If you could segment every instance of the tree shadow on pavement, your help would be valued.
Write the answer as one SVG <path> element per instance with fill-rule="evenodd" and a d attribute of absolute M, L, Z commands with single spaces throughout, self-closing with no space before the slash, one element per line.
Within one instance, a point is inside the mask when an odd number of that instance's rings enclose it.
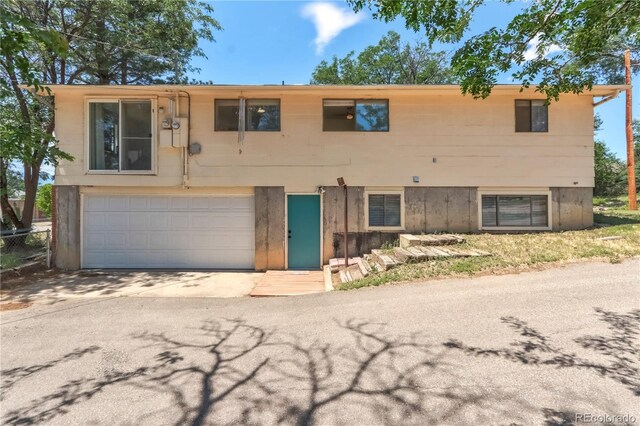
<path fill-rule="evenodd" d="M 573 339 L 582 348 L 596 352 L 595 359 L 588 359 L 554 345 L 550 339 L 524 321 L 514 317 L 502 317 L 501 321 L 521 336 L 506 348 L 483 348 L 467 345 L 457 340 L 450 340 L 444 344 L 445 347 L 460 350 L 469 355 L 481 357 L 497 357 L 528 365 L 545 365 L 560 368 L 569 368 L 589 370 L 597 373 L 603 377 L 614 380 L 624 385 L 636 396 L 640 396 L 640 345 L 639 341 L 640 325 L 640 310 L 633 310 L 628 313 L 617 313 L 598 308 L 594 308 L 598 319 L 606 325 L 610 332 L 610 336 L 588 335 Z"/>
<path fill-rule="evenodd" d="M 474 418 L 481 422 L 498 417 L 524 419 L 525 413 L 535 409 L 516 395 L 496 388 L 464 385 L 457 373 L 458 366 L 449 361 L 450 350 L 429 342 L 428 336 L 421 334 L 394 335 L 386 332 L 386 325 L 353 319 L 334 324 L 343 338 L 338 342 L 320 340 L 289 333 L 279 333 L 249 324 L 241 319 L 206 322 L 195 330 L 180 330 L 178 337 L 165 333 L 142 332 L 130 337 L 138 345 L 131 351 L 147 354 L 137 368 L 107 370 L 99 377 L 73 377 L 44 395 L 35 398 L 19 408 L 5 407 L 3 423 L 8 425 L 63 422 L 62 416 L 89 403 L 100 404 L 101 409 L 123 409 L 118 405 L 104 406 L 105 402 L 127 390 L 140 392 L 138 400 L 153 401 L 153 407 L 129 408 L 138 417 L 127 419 L 130 423 L 217 424 L 287 424 L 356 423 L 360 424 L 437 423 L 464 416 L 465 410 L 471 410 Z M 61 358 L 80 360 L 71 355 Z"/>
<path fill-rule="evenodd" d="M 50 369 L 62 363 L 73 361 L 78 359 L 86 355 L 94 353 L 100 349 L 100 347 L 93 345 L 85 348 L 79 348 L 56 359 L 47 362 L 26 367 L 22 367 L 12 368 L 0 371 L 0 401 L 2 401 L 6 395 L 6 393 L 10 391 L 12 387 L 21 381 Z"/>

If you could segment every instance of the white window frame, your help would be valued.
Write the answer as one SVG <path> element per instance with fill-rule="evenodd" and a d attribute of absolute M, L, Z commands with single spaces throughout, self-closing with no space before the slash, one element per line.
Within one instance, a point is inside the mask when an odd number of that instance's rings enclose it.
<path fill-rule="evenodd" d="M 401 231 L 405 229 L 405 204 L 404 189 L 394 190 L 385 190 L 365 189 L 364 196 L 365 226 L 367 230 L 374 231 Z M 400 195 L 400 226 L 369 226 L 369 195 Z"/>
<path fill-rule="evenodd" d="M 157 129 L 157 119 L 156 115 L 157 105 L 157 97 L 122 96 L 117 98 L 111 97 L 90 97 L 85 99 L 85 112 L 84 141 L 85 153 L 84 157 L 85 161 L 85 174 L 106 175 L 157 175 L 157 138 L 158 134 Z M 151 149 L 152 163 L 151 170 L 94 170 L 90 168 L 90 125 L 90 103 L 118 103 L 119 110 L 118 112 L 120 118 L 121 114 L 121 101 L 151 101 Z M 121 131 L 121 125 L 118 130 Z M 121 139 L 119 134 L 119 141 Z"/>
<path fill-rule="evenodd" d="M 526 189 L 521 190 L 511 189 L 498 189 L 494 190 L 490 189 L 480 189 L 477 191 L 478 219 L 478 229 L 486 231 L 506 231 L 510 230 L 515 231 L 552 231 L 552 195 L 551 190 L 547 189 L 538 190 Z M 482 225 L 482 195 L 513 196 L 547 195 L 547 226 L 488 226 L 486 227 Z"/>

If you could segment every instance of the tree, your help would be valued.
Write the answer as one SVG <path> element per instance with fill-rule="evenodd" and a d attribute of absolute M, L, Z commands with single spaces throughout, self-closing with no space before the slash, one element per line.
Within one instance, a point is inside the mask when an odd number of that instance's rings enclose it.
<path fill-rule="evenodd" d="M 51 217 L 52 213 L 52 184 L 45 184 L 40 186 L 37 193 L 36 201 L 36 205 L 39 210 L 44 213 L 47 217 Z"/>
<path fill-rule="evenodd" d="M 335 55 L 330 63 L 323 60 L 315 69 L 312 76 L 311 84 L 347 84 L 360 85 L 383 84 L 451 84 L 457 81 L 447 63 L 446 53 L 442 52 L 432 52 L 424 42 L 420 42 L 413 45 L 409 43 L 403 43 L 399 34 L 390 30 L 377 44 L 366 48 L 356 56 L 354 50 L 339 60 Z"/>
<path fill-rule="evenodd" d="M 55 32 L 37 27 L 31 22 L 10 10 L 2 8 L 2 15 L 0 21 L 0 71 L 3 77 L 0 81 L 0 139 L 2 143 L 0 147 L 0 203 L 2 210 L 3 228 L 6 224 L 4 218 L 8 219 L 16 229 L 25 229 L 31 226 L 36 191 L 43 163 L 54 164 L 58 158 L 71 158 L 59 150 L 52 135 L 53 130 L 52 109 L 45 100 L 41 100 L 39 96 L 24 90 L 21 84 L 25 84 L 39 91 L 43 90 L 39 74 L 33 66 L 32 52 L 38 49 L 45 48 L 60 55 L 64 54 L 66 47 L 63 41 Z M 22 162 L 25 199 L 22 215 L 16 214 L 8 199 L 9 195 L 8 186 L 11 166 L 13 161 Z"/>
<path fill-rule="evenodd" d="M 55 104 L 45 87 L 49 84 L 89 83 L 94 84 L 145 84 L 162 82 L 173 83 L 186 81 L 188 71 L 198 71 L 189 65 L 192 56 L 205 56 L 198 46 L 199 39 L 213 40 L 213 31 L 221 27 L 211 15 L 212 7 L 197 0 L 147 0 L 143 2 L 133 2 L 125 0 L 10 0 L 1 4 L 0 34 L 2 47 L 0 58 L 0 119 L 0 136 L 2 143 L 0 167 L 2 210 L 16 228 L 22 229 L 31 227 L 33 209 L 42 164 L 56 165 L 59 159 L 72 159 L 58 149 L 53 135 Z M 22 163 L 24 168 L 25 206 L 23 215 L 19 219 L 6 199 L 7 187 L 7 165 L 15 161 Z"/>
<path fill-rule="evenodd" d="M 387 0 L 347 0 L 356 12 L 366 8 L 372 10 L 374 18 L 388 22 L 402 16 L 408 28 L 424 32 L 430 45 L 437 41 L 448 43 L 463 42 L 452 58 L 452 66 L 461 83 L 463 93 L 469 93 L 476 97 L 486 98 L 502 74 L 509 73 L 513 79 L 524 87 L 537 84 L 537 90 L 551 99 L 557 99 L 561 93 L 579 93 L 616 72 L 617 62 L 626 48 L 638 47 L 640 36 L 640 0 L 541 0 L 527 3 L 503 29 L 493 27 L 482 33 L 465 39 L 474 14 L 488 0 L 452 0 L 444 2 L 439 0 L 405 1 Z M 511 4 L 513 0 L 501 0 Z M 640 53 L 636 50 L 636 60 Z"/>
<path fill-rule="evenodd" d="M 594 147 L 595 182 L 594 195 L 601 196 L 617 196 L 626 192 L 626 168 L 625 163 L 614 154 L 610 150 L 603 141 L 595 141 Z"/>

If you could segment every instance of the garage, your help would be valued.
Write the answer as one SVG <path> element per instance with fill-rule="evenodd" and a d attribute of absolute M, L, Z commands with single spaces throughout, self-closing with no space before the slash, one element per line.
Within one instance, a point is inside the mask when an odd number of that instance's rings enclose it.
<path fill-rule="evenodd" d="M 82 202 L 82 268 L 186 269 L 254 269 L 255 247 L 255 216 L 254 197 L 246 195 L 230 196 L 161 196 L 84 194 Z"/>

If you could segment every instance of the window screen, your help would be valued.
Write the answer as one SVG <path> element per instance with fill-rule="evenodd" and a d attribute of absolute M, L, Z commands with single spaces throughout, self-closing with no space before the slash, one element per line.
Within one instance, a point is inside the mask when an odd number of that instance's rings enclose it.
<path fill-rule="evenodd" d="M 394 227 L 401 226 L 401 194 L 369 194 L 368 200 L 369 226 L 376 226 L 385 227 L 383 226 Z"/>
<path fill-rule="evenodd" d="M 151 131 L 152 123 L 150 102 L 127 101 L 121 103 L 122 132 L 122 153 L 121 166 L 122 170 L 151 170 L 152 148 L 152 136 Z"/>
<path fill-rule="evenodd" d="M 89 102 L 89 170 L 132 171 L 151 171 L 153 150 L 152 139 L 152 109 L 150 101 L 136 101 L 132 100 L 117 102 Z"/>
<path fill-rule="evenodd" d="M 119 104 L 116 102 L 93 102 L 89 104 L 89 140 L 90 170 L 119 170 Z"/>
<path fill-rule="evenodd" d="M 544 227 L 548 226 L 548 197 L 545 195 L 525 195 L 521 196 L 513 195 L 504 196 L 492 195 L 482 195 L 482 226 L 485 227 Z"/>
<path fill-rule="evenodd" d="M 548 132 L 548 106 L 546 105 L 544 100 L 515 100 L 516 132 Z"/>
<path fill-rule="evenodd" d="M 246 103 L 245 120 L 245 131 L 280 131 L 280 100 L 276 99 L 271 100 L 265 99 L 247 99 Z M 215 101 L 215 131 L 238 131 L 239 107 L 239 100 L 235 99 L 224 99 Z"/>

